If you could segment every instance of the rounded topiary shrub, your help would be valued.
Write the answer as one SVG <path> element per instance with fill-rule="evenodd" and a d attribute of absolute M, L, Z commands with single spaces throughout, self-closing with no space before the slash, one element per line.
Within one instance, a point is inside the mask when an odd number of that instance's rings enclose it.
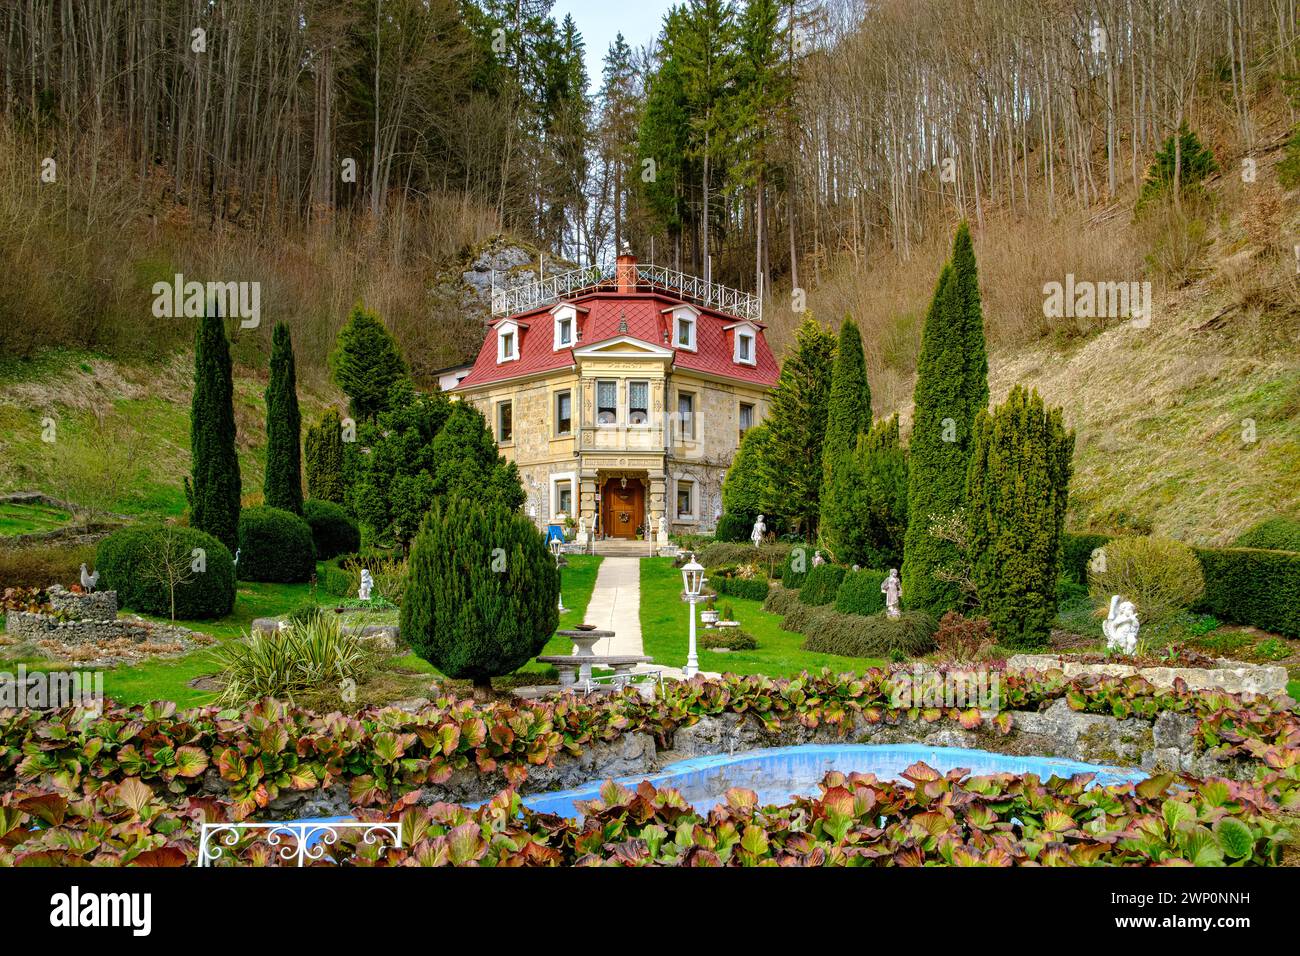
<path fill-rule="evenodd" d="M 1258 523 L 1238 538 L 1234 543 L 1234 547 L 1300 552 L 1300 521 L 1283 517 L 1276 517 Z"/>
<path fill-rule="evenodd" d="M 406 592 L 401 611 L 401 635 L 416 653 L 449 678 L 472 680 L 479 694 L 490 690 L 491 677 L 508 675 L 539 655 L 558 625 L 559 575 L 543 536 L 528 518 L 502 505 L 456 498 L 435 504 L 425 518 L 411 548 Z"/>
<path fill-rule="evenodd" d="M 888 572 L 871 569 L 863 569 L 856 571 L 850 571 L 845 575 L 835 596 L 835 609 L 844 614 L 869 615 L 883 612 L 885 608 L 885 597 L 881 590 L 882 584 Z"/>
<path fill-rule="evenodd" d="M 754 517 L 743 514 L 724 513 L 717 525 L 714 536 L 716 541 L 723 542 L 745 542 L 750 540 L 754 522 Z"/>
<path fill-rule="evenodd" d="M 234 563 L 229 550 L 214 537 L 198 530 L 180 526 L 146 526 L 124 528 L 99 541 L 95 559 L 95 569 L 99 574 L 98 589 L 117 591 L 119 606 L 139 612 L 171 617 L 174 602 L 175 618 L 186 620 L 220 618 L 232 612 L 236 594 Z"/>
<path fill-rule="evenodd" d="M 361 537 L 358 524 L 347 513 L 343 507 L 333 502 L 319 499 L 308 499 L 303 506 L 303 517 L 309 525 L 318 560 L 325 561 L 342 554 L 349 554 L 359 550 Z"/>
<path fill-rule="evenodd" d="M 1205 582 L 1201 564 L 1190 546 L 1169 539 L 1147 536 L 1117 537 L 1104 546 L 1089 572 L 1089 593 L 1097 601 L 1107 601 L 1116 593 L 1133 603 L 1143 624 L 1155 624 L 1195 605 L 1204 593 Z"/>
<path fill-rule="evenodd" d="M 806 636 L 802 650 L 861 658 L 903 658 L 920 656 L 935 649 L 936 622 L 927 612 L 905 611 L 896 619 L 881 615 L 866 616 L 843 614 L 830 607 L 806 608 L 806 615 L 795 622 Z M 788 616 L 783 627 L 790 631 L 790 620 Z"/>
<path fill-rule="evenodd" d="M 707 649 L 733 651 L 753 650 L 758 648 L 758 641 L 751 635 L 736 626 L 729 628 L 707 628 L 702 631 L 699 638 L 700 646 Z"/>
<path fill-rule="evenodd" d="M 804 544 L 796 544 L 791 548 L 782 565 L 781 572 L 778 576 L 787 588 L 801 588 L 809 572 L 813 568 L 814 548 Z"/>
<path fill-rule="evenodd" d="M 307 582 L 315 571 L 315 553 L 311 529 L 305 520 L 287 511 L 266 506 L 243 509 L 240 514 L 238 538 L 239 559 L 237 570 L 240 580 L 279 583 Z"/>

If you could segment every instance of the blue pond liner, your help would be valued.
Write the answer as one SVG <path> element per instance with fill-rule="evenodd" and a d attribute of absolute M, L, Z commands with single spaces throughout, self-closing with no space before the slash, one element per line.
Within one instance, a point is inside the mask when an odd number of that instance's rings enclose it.
<path fill-rule="evenodd" d="M 846 745 L 809 745 L 751 750 L 740 753 L 697 757 L 669 764 L 657 773 L 616 778 L 618 783 L 633 789 L 644 779 L 658 788 L 671 787 L 678 790 L 686 801 L 702 813 L 725 800 L 726 790 L 737 787 L 756 791 L 760 805 L 781 805 L 790 802 L 792 796 L 816 796 L 819 784 L 829 771 L 872 773 L 882 780 L 902 781 L 901 773 L 919 760 L 943 774 L 962 767 L 975 776 L 998 774 L 1036 774 L 1045 781 L 1053 776 L 1064 778 L 1083 773 L 1097 774 L 1091 786 L 1125 785 L 1143 780 L 1148 774 L 1134 769 L 1098 765 L 1058 758 L 1010 755 L 976 749 L 936 747 L 914 744 Z M 534 811 L 569 817 L 581 817 L 575 803 L 597 799 L 604 780 L 598 780 L 578 788 L 523 797 L 523 803 Z M 350 817 L 330 817 L 296 822 L 342 822 Z M 465 805 L 476 808 L 487 801 L 479 801 Z"/>
<path fill-rule="evenodd" d="M 737 787 L 756 791 L 760 805 L 788 804 L 792 796 L 817 796 L 818 785 L 829 771 L 873 773 L 881 780 L 902 781 L 901 772 L 920 760 L 941 773 L 964 767 L 974 776 L 1008 773 L 1019 775 L 1034 773 L 1044 780 L 1054 775 L 1063 778 L 1082 773 L 1096 773 L 1092 786 L 1124 785 L 1146 779 L 1142 771 L 1047 757 L 1009 755 L 974 749 L 935 747 L 913 744 L 882 745 L 810 745 L 752 750 L 732 755 L 717 755 L 693 758 L 668 765 L 657 773 L 619 778 L 617 782 L 631 789 L 645 779 L 658 788 L 675 787 L 687 802 L 703 813 L 725 800 L 726 790 Z M 526 796 L 522 802 L 533 810 L 568 817 L 581 816 L 574 803 L 597 799 L 603 781 L 595 781 L 580 788 Z"/>

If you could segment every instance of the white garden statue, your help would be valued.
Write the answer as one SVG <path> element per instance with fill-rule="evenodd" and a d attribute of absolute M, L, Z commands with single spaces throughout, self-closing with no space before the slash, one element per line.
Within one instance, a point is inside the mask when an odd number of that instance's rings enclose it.
<path fill-rule="evenodd" d="M 374 583 L 369 569 L 363 568 L 361 572 L 360 584 L 358 597 L 360 601 L 367 602 L 371 600 L 371 593 Z"/>
<path fill-rule="evenodd" d="M 886 613 L 889 618 L 896 619 L 900 617 L 901 613 L 900 603 L 903 592 L 898 570 L 891 568 L 887 577 L 881 584 L 881 593 L 885 595 Z"/>
<path fill-rule="evenodd" d="M 1107 641 L 1107 649 L 1131 655 L 1135 652 L 1140 624 L 1134 604 L 1126 600 L 1121 600 L 1120 594 L 1112 595 L 1108 616 L 1101 626 Z"/>
<path fill-rule="evenodd" d="M 667 544 L 669 536 L 669 529 L 666 515 L 661 515 L 658 522 L 658 541 L 662 544 Z"/>
<path fill-rule="evenodd" d="M 766 526 L 764 522 L 764 515 L 759 514 L 757 519 L 754 523 L 750 539 L 756 549 L 760 546 L 766 533 Z"/>

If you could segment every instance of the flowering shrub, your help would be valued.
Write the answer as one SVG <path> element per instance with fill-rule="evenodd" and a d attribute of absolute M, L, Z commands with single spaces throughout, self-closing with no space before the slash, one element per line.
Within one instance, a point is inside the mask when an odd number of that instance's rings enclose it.
<path fill-rule="evenodd" d="M 968 663 L 979 659 L 983 653 L 995 643 L 991 622 L 984 618 L 965 618 L 957 611 L 949 611 L 940 620 L 934 639 L 938 651 L 943 659 L 956 663 Z"/>

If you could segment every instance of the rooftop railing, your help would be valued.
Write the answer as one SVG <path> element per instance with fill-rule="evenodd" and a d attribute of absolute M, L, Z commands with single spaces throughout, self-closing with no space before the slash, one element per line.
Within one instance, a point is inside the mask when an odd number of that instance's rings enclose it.
<path fill-rule="evenodd" d="M 617 282 L 616 267 L 602 269 L 592 266 L 564 272 L 510 288 L 492 288 L 492 314 L 498 316 L 514 315 L 571 298 L 584 292 L 595 291 Z M 669 268 L 652 264 L 637 264 L 637 289 L 668 290 L 678 294 L 685 300 L 740 318 L 755 321 L 761 321 L 762 305 L 760 297 Z"/>

